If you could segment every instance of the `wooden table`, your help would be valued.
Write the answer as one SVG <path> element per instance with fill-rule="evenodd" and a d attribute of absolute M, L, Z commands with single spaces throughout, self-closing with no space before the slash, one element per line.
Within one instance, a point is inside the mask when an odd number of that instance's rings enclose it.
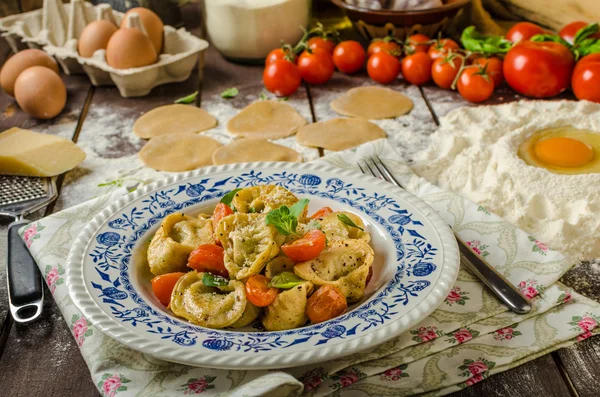
<path fill-rule="evenodd" d="M 219 94 L 224 88 L 237 87 L 241 94 L 226 104 L 226 114 L 234 114 L 262 92 L 261 68 L 234 64 L 226 61 L 211 47 L 206 53 L 203 74 L 195 73 L 185 82 L 160 86 L 143 98 L 123 99 L 113 87 L 93 87 L 86 76 L 63 76 L 69 95 L 67 107 L 58 117 L 48 122 L 36 120 L 23 113 L 12 98 L 0 92 L 0 131 L 16 126 L 63 136 L 93 150 L 95 154 L 109 163 L 138 152 L 144 142 L 140 140 L 131 140 L 131 125 L 141 114 L 159 105 L 167 104 L 198 89 L 202 93 L 198 104 L 208 111 L 222 110 L 224 101 Z M 99 396 L 85 363 L 69 330 L 47 288 L 43 317 L 30 325 L 13 325 L 5 346 L 0 344 L 0 394 L 11 396 Z M 583 342 L 547 355 L 519 367 L 497 375 L 453 395 L 455 396 L 598 396 L 600 392 L 600 338 L 591 338 Z M 435 130 L 440 117 L 452 109 L 468 104 L 455 92 L 440 90 L 431 85 L 420 88 L 399 81 L 391 86 L 411 97 L 416 105 L 410 114 L 395 121 L 394 127 L 427 136 Z M 364 74 L 350 77 L 337 73 L 331 81 L 324 87 L 303 87 L 289 99 L 289 103 L 315 122 L 335 117 L 328 105 L 330 100 L 348 88 L 367 83 L 368 77 Z M 59 177 L 58 182 L 61 192 L 57 202 L 29 218 L 38 218 L 79 203 L 91 197 L 80 181 L 90 177 L 90 170 L 78 169 Z M 600 274 L 589 264 L 581 264 L 567 273 L 562 281 L 592 299 L 600 300 Z M 5 286 L 6 220 L 2 219 L 0 230 L 0 320 L 4 319 L 8 306 Z M 497 91 L 488 103 L 502 103 L 522 99 L 507 87 Z M 199 35 L 197 6 L 189 5 L 183 14 L 189 28 Z M 419 149 L 391 139 L 406 161 Z M 3 38 L 0 42 L 0 66 L 8 58 L 10 50 Z M 107 122 L 107 109 L 117 109 L 119 122 L 111 125 L 114 116 Z M 111 143 L 97 148 L 94 144 L 100 135 Z"/>

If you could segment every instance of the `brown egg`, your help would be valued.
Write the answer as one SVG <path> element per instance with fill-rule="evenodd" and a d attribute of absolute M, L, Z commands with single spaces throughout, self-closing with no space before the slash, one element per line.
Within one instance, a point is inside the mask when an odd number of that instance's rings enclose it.
<path fill-rule="evenodd" d="M 112 22 L 105 20 L 97 20 L 87 25 L 82 32 L 78 42 L 78 51 L 81 56 L 88 58 L 92 56 L 94 52 L 100 49 L 106 49 L 111 36 L 118 30 L 117 26 Z"/>
<path fill-rule="evenodd" d="M 133 28 L 122 28 L 115 32 L 112 36 L 108 43 L 106 54 L 107 63 L 112 67 L 119 69 L 125 69 L 145 66 L 156 62 L 157 54 L 155 49 L 150 39 L 144 33 L 137 29 Z"/>
<path fill-rule="evenodd" d="M 149 9 L 141 7 L 137 7 L 129 10 L 124 16 L 120 27 L 123 28 L 127 27 L 127 16 L 133 13 L 138 13 L 142 23 L 155 48 L 157 54 L 160 54 L 162 50 L 163 40 L 163 30 L 164 26 L 162 21 L 159 16 Z"/>
<path fill-rule="evenodd" d="M 49 119 L 54 117 L 60 113 L 65 106 L 67 92 L 64 84 L 59 75 L 50 69 L 40 66 L 34 66 L 25 70 L 19 75 L 15 84 L 15 96 L 18 104 L 24 111 L 34 117 L 41 119 Z"/>
<path fill-rule="evenodd" d="M 54 59 L 41 50 L 37 49 L 28 49 L 19 52 L 9 58 L 0 72 L 0 84 L 5 92 L 10 96 L 14 96 L 14 90 L 15 82 L 20 73 L 26 69 L 33 66 L 41 66 L 49 68 L 58 74 L 59 71 L 57 63 Z"/>

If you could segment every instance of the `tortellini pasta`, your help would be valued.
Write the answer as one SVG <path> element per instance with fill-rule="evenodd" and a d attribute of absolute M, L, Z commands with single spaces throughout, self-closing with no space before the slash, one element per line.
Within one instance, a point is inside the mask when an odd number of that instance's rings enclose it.
<path fill-rule="evenodd" d="M 251 214 L 238 213 L 222 218 L 217 227 L 217 235 L 224 250 L 224 262 L 231 278 L 236 278 L 240 280 L 261 272 L 267 262 L 278 254 L 279 247 L 275 240 L 277 232 L 273 226 L 265 224 L 265 214 Z"/>
<path fill-rule="evenodd" d="M 368 243 L 370 240 L 370 235 L 368 232 L 364 231 L 365 227 L 364 223 L 359 216 L 349 212 L 333 212 L 319 219 L 322 231 L 326 234 L 327 238 L 332 241 L 350 239 L 359 239 Z M 363 229 L 362 231 L 358 228 L 347 225 L 338 219 L 338 217 L 341 213 L 349 217 L 355 224 Z"/>
<path fill-rule="evenodd" d="M 282 253 L 275 257 L 270 261 L 267 264 L 265 268 L 265 276 L 268 278 L 273 278 L 274 276 L 283 272 L 292 272 L 295 265 L 295 263 L 290 259 Z"/>
<path fill-rule="evenodd" d="M 236 209 L 238 213 L 266 213 L 285 205 L 289 207 L 299 201 L 297 197 L 290 191 L 282 187 L 274 185 L 259 185 L 245 188 L 236 193 L 232 201 L 232 207 Z"/>
<path fill-rule="evenodd" d="M 179 279 L 174 288 L 171 297 L 170 307 L 173 313 L 186 319 L 193 323 L 210 328 L 224 328 L 232 325 L 241 319 L 247 307 L 247 303 L 244 284 L 239 281 L 231 280 L 227 286 L 219 287 L 209 287 L 204 285 L 202 281 L 203 272 L 191 271 Z"/>
<path fill-rule="evenodd" d="M 174 213 L 164 218 L 160 227 L 152 239 L 148 248 L 147 257 L 151 272 L 155 275 L 159 275 L 172 272 L 186 271 L 187 260 L 190 253 L 200 245 L 214 243 L 212 220 L 203 218 L 195 218 L 179 213 Z"/>
<path fill-rule="evenodd" d="M 307 281 L 290 289 L 280 292 L 274 302 L 265 308 L 264 314 L 262 320 L 263 327 L 269 331 L 277 331 L 291 329 L 299 327 L 303 325 L 307 322 L 306 310 L 307 300 L 312 293 L 314 288 L 313 282 Z"/>
<path fill-rule="evenodd" d="M 331 242 L 321 253 L 318 257 L 312 260 L 296 264 L 294 271 L 296 275 L 319 286 L 330 284 L 340 289 L 345 296 L 348 302 L 356 302 L 363 297 L 369 271 L 374 259 L 374 253 L 369 244 L 362 240 L 342 240 Z"/>

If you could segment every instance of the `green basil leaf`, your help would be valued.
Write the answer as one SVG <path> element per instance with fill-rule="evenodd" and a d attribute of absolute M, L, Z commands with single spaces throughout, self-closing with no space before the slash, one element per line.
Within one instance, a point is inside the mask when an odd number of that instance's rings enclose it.
<path fill-rule="evenodd" d="M 299 277 L 295 274 L 290 272 L 283 272 L 276 275 L 270 280 L 269 287 L 284 289 L 290 289 L 305 282 L 306 281 Z"/>
<path fill-rule="evenodd" d="M 299 218 L 302 214 L 304 210 L 304 208 L 308 205 L 309 201 L 308 199 L 304 198 L 299 201 L 290 207 L 290 214 L 297 218 Z"/>
<path fill-rule="evenodd" d="M 461 38 L 461 42 L 467 51 L 481 53 L 486 55 L 501 54 L 508 52 L 512 48 L 513 43 L 501 36 L 487 36 L 480 33 L 475 30 L 475 26 L 471 26 L 464 29 Z"/>
<path fill-rule="evenodd" d="M 205 272 L 202 277 L 202 282 L 205 286 L 212 287 L 220 287 L 229 285 L 229 281 L 225 278 L 211 273 Z"/>
<path fill-rule="evenodd" d="M 275 210 L 270 211 L 267 215 L 264 222 L 268 225 L 272 225 L 276 228 L 279 233 L 286 236 L 294 232 L 296 230 L 292 230 L 292 226 L 290 223 L 289 209 L 285 206 L 283 206 Z M 287 213 L 283 210 L 287 210 Z"/>
<path fill-rule="evenodd" d="M 267 95 L 264 91 L 260 93 L 259 98 L 261 100 L 266 100 L 268 99 Z"/>
<path fill-rule="evenodd" d="M 248 209 L 248 213 L 255 213 L 257 212 L 255 208 L 253 207 L 249 207 Z"/>
<path fill-rule="evenodd" d="M 189 95 L 178 99 L 174 101 L 174 103 L 179 104 L 187 104 L 191 103 L 195 101 L 197 96 L 199 92 L 197 91 Z"/>
<path fill-rule="evenodd" d="M 230 191 L 221 198 L 220 203 L 226 204 L 226 205 L 230 206 L 235 194 L 241 190 L 243 190 L 241 188 L 237 188 Z"/>
<path fill-rule="evenodd" d="M 220 95 L 221 97 L 226 99 L 235 97 L 239 94 L 239 90 L 235 87 L 231 87 L 221 92 Z"/>
<path fill-rule="evenodd" d="M 558 35 L 546 34 L 538 34 L 529 39 L 532 41 L 541 42 L 556 42 L 564 45 L 568 48 L 571 49 L 572 46 L 566 41 L 559 36 Z"/>
<path fill-rule="evenodd" d="M 600 31 L 600 27 L 597 22 L 586 26 L 580 29 L 576 34 L 573 40 L 574 44 L 575 45 L 579 45 L 584 40 L 590 36 Z"/>
<path fill-rule="evenodd" d="M 337 216 L 340 221 L 345 224 L 351 227 L 354 227 L 359 229 L 362 231 L 364 231 L 364 229 L 355 224 L 346 214 L 338 214 Z"/>

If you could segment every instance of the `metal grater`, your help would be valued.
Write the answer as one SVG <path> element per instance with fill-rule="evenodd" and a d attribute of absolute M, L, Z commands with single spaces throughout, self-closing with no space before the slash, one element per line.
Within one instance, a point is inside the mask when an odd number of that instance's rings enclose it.
<path fill-rule="evenodd" d="M 36 319 L 41 313 L 43 301 L 43 283 L 38 267 L 18 234 L 18 229 L 28 223 L 23 217 L 51 203 L 58 196 L 54 178 L 48 178 L 13 176 L 0 176 L 0 215 L 5 215 L 13 218 L 14 222 L 8 226 L 8 246 L 7 275 L 10 312 L 15 321 L 23 323 Z"/>

